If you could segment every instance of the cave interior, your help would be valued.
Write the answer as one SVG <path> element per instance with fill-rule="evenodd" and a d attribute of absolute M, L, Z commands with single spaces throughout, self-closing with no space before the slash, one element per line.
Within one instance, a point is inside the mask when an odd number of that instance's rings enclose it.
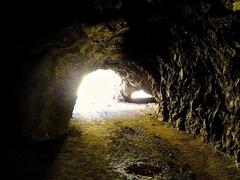
<path fill-rule="evenodd" d="M 49 167 L 61 149 L 63 142 L 73 132 L 70 125 L 76 101 L 82 102 L 85 96 L 78 99 L 77 92 L 80 82 L 88 75 L 99 70 L 115 72 L 121 79 L 117 100 L 121 103 L 132 103 L 140 105 L 151 103 L 155 104 L 157 108 L 153 118 L 157 121 L 166 124 L 180 132 L 184 132 L 200 138 L 214 150 L 223 154 L 233 161 L 232 177 L 239 178 L 240 146 L 240 0 L 201 0 L 197 1 L 189 0 L 178 1 L 174 0 L 141 0 L 137 1 L 117 0 L 90 0 L 76 3 L 34 3 L 36 2 L 6 4 L 7 13 L 4 12 L 2 48 L 3 52 L 2 65 L 2 103 L 3 101 L 1 124 L 2 150 L 1 154 L 3 161 L 0 173 L 1 179 L 8 179 L 12 176 L 16 179 L 43 179 Z M 142 172 L 143 177 L 148 176 L 144 169 L 154 172 L 161 169 L 146 164 L 140 167 L 136 164 L 127 167 L 125 172 L 137 170 Z M 141 90 L 152 96 L 134 99 L 130 96 L 135 92 Z M 108 81 L 93 82 L 89 84 L 100 83 L 100 87 L 107 87 Z M 101 90 L 97 87 L 92 89 L 94 93 Z M 195 178 L 188 174 L 187 178 Z M 126 133 L 133 132 L 128 129 Z"/>

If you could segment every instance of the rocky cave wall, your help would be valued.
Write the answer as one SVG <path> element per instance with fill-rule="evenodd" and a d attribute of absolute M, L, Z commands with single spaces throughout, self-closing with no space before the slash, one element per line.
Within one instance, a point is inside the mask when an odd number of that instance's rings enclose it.
<path fill-rule="evenodd" d="M 139 90 L 143 90 L 148 93 L 151 94 L 155 95 L 155 97 L 157 97 L 156 86 L 155 81 L 151 75 L 146 71 L 145 71 L 143 67 L 135 63 L 125 59 L 126 60 L 121 60 L 113 63 L 108 61 L 103 62 L 102 67 L 106 66 L 106 68 L 110 68 L 120 75 L 119 76 L 122 78 L 123 83 L 123 87 L 122 91 L 123 100 L 127 101 L 131 101 L 131 97 L 130 99 L 132 93 Z"/>
<path fill-rule="evenodd" d="M 17 96 L 19 108 L 17 110 L 21 134 L 26 137 L 37 140 L 46 140 L 55 138 L 67 132 L 67 124 L 72 114 L 72 110 L 76 100 L 76 91 L 81 78 L 91 70 L 101 67 L 111 67 L 137 86 L 144 86 L 147 91 L 151 90 L 160 106 L 159 112 L 161 116 L 160 120 L 167 121 L 179 129 L 188 131 L 202 136 L 207 143 L 211 143 L 217 148 L 236 157 L 239 162 L 240 150 L 240 65 L 239 61 L 240 57 L 240 12 L 232 12 L 238 9 L 238 1 L 233 1 L 229 7 L 229 1 L 225 2 L 226 7 L 221 1 L 203 0 L 196 2 L 189 0 L 180 2 L 174 1 L 139 1 L 138 5 L 123 0 L 115 3 L 98 3 L 103 1 L 95 1 L 99 6 L 95 6 L 99 15 L 104 14 L 107 8 L 106 15 L 108 17 L 109 10 L 118 10 L 112 18 L 104 18 L 100 21 L 95 21 L 87 24 L 80 20 L 63 27 L 53 36 L 48 37 L 46 42 L 37 44 L 33 47 L 30 45 L 24 49 L 18 49 L 18 57 L 25 60 L 21 65 L 19 73 L 21 75 Z M 143 75 L 140 82 L 137 75 Z M 23 53 L 27 48 L 28 54 Z"/>
<path fill-rule="evenodd" d="M 154 8 L 142 16 L 138 14 L 139 21 L 129 22 L 130 30 L 125 35 L 125 52 L 133 61 L 137 60 L 140 65 L 154 78 L 156 84 L 160 106 L 160 110 L 164 121 L 168 121 L 180 130 L 185 130 L 198 135 L 202 136 L 205 142 L 213 144 L 217 148 L 232 155 L 234 154 L 238 163 L 240 159 L 240 100 L 239 96 L 240 82 L 239 65 L 240 18 L 239 13 L 233 13 L 225 9 L 221 3 L 217 3 L 213 1 L 201 1 L 197 3 L 188 1 L 170 6 L 167 10 Z"/>
<path fill-rule="evenodd" d="M 21 126 L 22 134 L 27 137 L 36 140 L 48 140 L 66 133 L 67 131 L 67 122 L 71 119 L 73 107 L 74 107 L 77 97 L 77 89 L 82 77 L 86 74 L 102 66 L 101 64 L 111 57 L 111 61 L 116 61 L 117 53 L 117 47 L 116 43 L 120 43 L 121 39 L 120 34 L 124 32 L 126 27 L 123 22 L 119 21 L 117 23 L 113 22 L 108 24 L 109 28 L 105 24 L 101 24 L 90 26 L 79 24 L 72 25 L 65 28 L 58 32 L 57 38 L 50 40 L 45 46 L 43 52 L 42 48 L 36 48 L 33 53 L 44 53 L 36 67 L 24 88 L 23 99 L 20 112 L 24 112 L 21 116 L 25 119 Z"/>

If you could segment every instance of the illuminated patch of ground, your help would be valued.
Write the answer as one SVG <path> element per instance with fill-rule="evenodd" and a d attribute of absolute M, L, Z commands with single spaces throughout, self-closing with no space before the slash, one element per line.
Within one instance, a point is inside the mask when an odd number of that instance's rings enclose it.
<path fill-rule="evenodd" d="M 236 179 L 240 176 L 240 172 L 235 169 L 233 159 L 229 159 L 218 152 L 214 152 L 210 147 L 204 144 L 200 139 L 188 134 L 184 132 L 180 132 L 157 120 L 151 115 L 149 115 L 149 109 L 145 111 L 146 113 L 139 116 L 136 115 L 144 110 L 132 111 L 137 117 L 120 118 L 96 121 L 87 121 L 76 119 L 72 120 L 70 126 L 70 134 L 63 143 L 58 154 L 48 169 L 47 175 L 46 179 L 62 180 L 69 179 L 73 180 L 82 179 L 151 179 L 220 179 Z"/>
<path fill-rule="evenodd" d="M 73 114 L 73 118 L 78 121 L 97 121 L 101 120 L 106 121 L 104 120 L 120 119 L 124 119 L 140 117 L 149 113 L 149 114 L 154 113 L 157 111 L 157 105 L 153 103 L 145 104 L 126 103 L 124 102 L 113 102 L 109 103 L 100 102 L 96 103 L 92 103 L 88 108 L 83 111 L 75 111 Z"/>

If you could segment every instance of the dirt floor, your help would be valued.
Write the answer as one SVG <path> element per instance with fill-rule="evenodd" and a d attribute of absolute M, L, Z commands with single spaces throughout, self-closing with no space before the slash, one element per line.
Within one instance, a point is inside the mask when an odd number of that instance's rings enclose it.
<path fill-rule="evenodd" d="M 5 158 L 12 160 L 7 163 L 2 163 L 1 170 L 1 179 L 9 179 L 9 177 L 16 179 L 77 180 L 95 180 L 130 179 L 134 180 L 143 179 L 186 180 L 196 179 L 205 180 L 235 180 L 240 179 L 240 171 L 235 168 L 233 159 L 213 150 L 210 146 L 204 144 L 200 138 L 175 129 L 157 119 L 154 114 L 155 105 L 145 105 L 145 110 L 142 104 L 140 109 L 134 109 L 129 117 L 125 116 L 120 116 L 113 119 L 109 118 L 102 119 L 96 118 L 87 121 L 79 118 L 73 118 L 70 124 L 70 131 L 64 140 L 58 142 L 32 145 L 21 143 L 16 147 L 9 146 Z"/>
<path fill-rule="evenodd" d="M 156 119 L 154 115 L 155 105 L 151 104 L 147 105 L 139 105 L 138 110 L 136 105 L 126 105 L 124 106 L 133 107 L 128 111 L 129 116 L 123 113 L 116 115 L 116 113 L 109 113 L 114 116 L 114 119 L 109 118 L 101 119 L 98 118 L 87 121 L 79 118 L 73 118 L 70 125 L 71 132 L 63 144 L 58 155 L 49 169 L 47 175 L 47 179 L 118 179 L 181 179 L 185 180 L 190 179 L 201 179 L 205 180 L 210 179 L 235 179 L 240 178 L 240 173 L 234 168 L 234 164 L 232 159 L 222 155 L 203 143 L 200 138 L 197 138 L 184 132 L 178 131 L 172 128 Z"/>

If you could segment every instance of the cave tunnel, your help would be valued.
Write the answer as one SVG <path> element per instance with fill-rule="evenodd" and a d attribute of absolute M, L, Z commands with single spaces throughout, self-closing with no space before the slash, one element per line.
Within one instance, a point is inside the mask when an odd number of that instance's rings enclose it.
<path fill-rule="evenodd" d="M 8 13 L 3 14 L 2 29 L 2 86 L 1 149 L 1 158 L 0 179 L 51 179 L 55 180 L 76 179 L 197 179 L 240 179 L 240 173 L 240 12 L 240 1 L 236 0 L 184 0 L 180 2 L 175 0 L 141 0 L 137 1 L 115 0 L 92 0 L 82 1 L 77 4 L 14 3 L 4 5 Z"/>

